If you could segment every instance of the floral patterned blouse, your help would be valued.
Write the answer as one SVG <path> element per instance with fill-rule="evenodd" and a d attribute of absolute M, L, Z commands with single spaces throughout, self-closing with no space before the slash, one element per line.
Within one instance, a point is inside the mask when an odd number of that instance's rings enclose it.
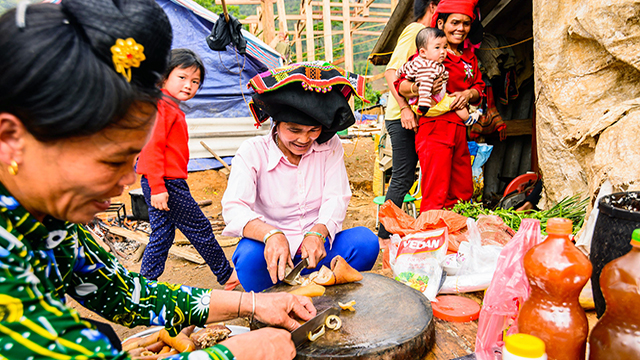
<path fill-rule="evenodd" d="M 193 324 L 203 326 L 209 313 L 210 290 L 177 285 L 148 280 L 136 273 L 128 271 L 111 255 L 98 245 L 90 233 L 81 226 L 48 217 L 41 223 L 28 213 L 0 183 L 0 359 L 127 359 L 128 355 L 115 350 L 106 337 L 80 318 L 75 310 L 65 305 L 65 293 L 84 306 L 111 321 L 128 327 L 162 325 L 173 335 L 183 327 Z M 171 359 L 233 359 L 225 346 L 218 345 L 201 351 L 176 355 Z"/>

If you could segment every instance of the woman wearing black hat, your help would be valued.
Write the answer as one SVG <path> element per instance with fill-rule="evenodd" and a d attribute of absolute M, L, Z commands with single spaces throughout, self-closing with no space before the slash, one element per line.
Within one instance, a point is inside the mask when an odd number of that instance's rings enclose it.
<path fill-rule="evenodd" d="M 287 294 L 252 294 L 195 288 L 152 281 L 126 269 L 104 250 L 81 224 L 91 221 L 95 214 L 108 208 L 112 197 L 120 195 L 125 186 L 135 182 L 134 161 L 150 135 L 161 93 L 157 85 L 167 65 L 172 36 L 169 20 L 154 0 L 62 0 L 60 5 L 22 3 L 0 17 L 0 270 L 0 339 L 2 359 L 124 359 L 129 357 L 120 351 L 120 340 L 106 337 L 107 332 L 80 318 L 77 312 L 65 304 L 67 295 L 106 319 L 128 327 L 158 325 L 174 335 L 184 327 L 247 316 L 291 330 L 299 326 L 291 313 L 308 320 L 317 313 L 308 299 Z M 172 358 L 225 359 L 291 359 L 296 355 L 289 331 L 270 328 L 233 337 L 217 345 L 195 353 L 177 355 Z"/>
<path fill-rule="evenodd" d="M 379 252 L 377 236 L 367 228 L 359 227 L 341 231 L 351 193 L 344 163 L 342 143 L 335 133 L 353 124 L 355 119 L 347 101 L 352 93 L 362 94 L 364 84 L 360 76 L 344 72 L 326 63 L 315 62 L 298 64 L 255 76 L 250 83 L 256 91 L 250 106 L 258 124 L 272 118 L 274 124 L 270 134 L 248 140 L 241 146 L 233 160 L 231 174 L 222 201 L 224 218 L 227 225 L 222 235 L 243 237 L 232 258 L 240 281 L 245 290 L 261 291 L 284 278 L 286 264 L 291 266 L 304 258 L 309 259 L 309 266 L 302 274 L 308 273 L 320 265 L 327 265 L 337 255 L 341 255 L 352 266 L 360 271 L 371 270 Z"/>

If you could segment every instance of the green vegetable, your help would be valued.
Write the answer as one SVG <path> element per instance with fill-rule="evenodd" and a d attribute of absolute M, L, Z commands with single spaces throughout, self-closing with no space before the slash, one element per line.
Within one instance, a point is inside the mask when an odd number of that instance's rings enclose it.
<path fill-rule="evenodd" d="M 579 194 L 574 196 L 565 198 L 547 210 L 538 211 L 532 210 L 520 211 L 516 211 L 512 208 L 508 209 L 504 209 L 498 208 L 494 210 L 487 209 L 480 203 L 459 202 L 453 207 L 452 211 L 465 216 L 477 219 L 479 215 L 497 215 L 503 220 L 505 224 L 515 231 L 519 229 L 521 221 L 526 218 L 536 219 L 540 221 L 542 233 L 546 235 L 546 227 L 548 219 L 560 217 L 569 219 L 573 221 L 573 232 L 574 234 L 582 227 L 589 198 L 581 199 Z"/>

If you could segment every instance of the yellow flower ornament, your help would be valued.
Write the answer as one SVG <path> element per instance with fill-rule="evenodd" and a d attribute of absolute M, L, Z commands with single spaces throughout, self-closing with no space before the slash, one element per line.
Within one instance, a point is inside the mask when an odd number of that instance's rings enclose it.
<path fill-rule="evenodd" d="M 146 58 L 143 52 L 145 48 L 140 44 L 139 44 L 132 38 L 128 38 L 126 39 L 117 39 L 115 45 L 111 47 L 112 59 L 117 73 L 121 73 L 130 83 L 131 79 L 131 67 L 139 67 L 141 62 L 145 60 Z"/>

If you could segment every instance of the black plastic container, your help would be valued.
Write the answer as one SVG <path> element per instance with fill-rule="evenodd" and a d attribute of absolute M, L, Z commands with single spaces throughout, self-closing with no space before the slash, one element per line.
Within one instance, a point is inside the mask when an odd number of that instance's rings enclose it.
<path fill-rule="evenodd" d="M 145 201 L 143 193 L 141 188 L 130 190 L 129 194 L 131 199 L 131 203 L 133 218 L 135 220 L 140 220 L 149 221 L 148 207 Z"/>
<path fill-rule="evenodd" d="M 632 234 L 635 229 L 640 228 L 640 191 L 616 193 L 602 197 L 599 203 L 599 214 L 596 223 L 592 240 L 590 258 L 593 267 L 592 278 L 592 287 L 595 307 L 598 318 L 602 316 L 606 308 L 606 304 L 599 283 L 600 275 L 605 265 L 611 261 L 629 252 L 632 247 L 630 243 Z"/>

